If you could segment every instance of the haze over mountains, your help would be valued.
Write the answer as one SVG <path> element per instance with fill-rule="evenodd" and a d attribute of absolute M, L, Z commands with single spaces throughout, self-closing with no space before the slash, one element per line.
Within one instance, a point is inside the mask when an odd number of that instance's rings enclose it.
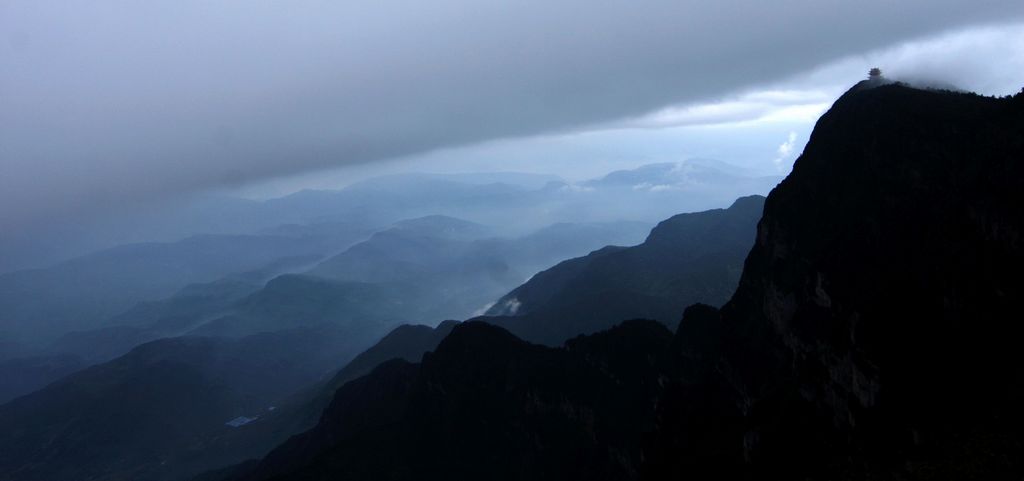
<path fill-rule="evenodd" d="M 131 244 L 109 249 L 44 268 L 0 274 L 0 379 L 0 401 L 22 395 L 83 367 L 120 356 L 139 344 L 165 337 L 187 334 L 237 337 L 268 331 L 329 325 L 348 330 L 360 341 L 351 343 L 349 358 L 401 323 L 437 323 L 445 319 L 464 319 L 478 314 L 534 274 L 558 262 L 609 245 L 639 244 L 653 223 L 645 222 L 660 211 L 715 202 L 702 188 L 743 192 L 769 189 L 776 179 L 755 176 L 724 164 L 699 159 L 676 164 L 661 164 L 630 171 L 618 171 L 575 187 L 548 176 L 526 174 L 396 175 L 362 181 L 340 191 L 308 191 L 260 203 L 212 200 L 196 219 L 187 216 L 196 206 L 186 206 L 180 216 L 162 214 L 168 225 L 152 232 L 173 231 L 191 225 L 217 225 L 218 231 L 249 230 L 253 233 L 195 235 L 176 242 Z M 676 187 L 663 191 L 633 188 L 648 184 Z M 161 222 L 159 214 L 136 227 L 141 230 Z M 452 213 L 481 219 L 485 224 L 452 217 Z"/>
<path fill-rule="evenodd" d="M 259 201 L 219 196 L 200 196 L 168 205 L 125 207 L 103 219 L 65 224 L 26 239 L 29 233 L 14 232 L 0 240 L 0 273 L 32 267 L 45 267 L 59 261 L 115 245 L 145 241 L 172 242 L 193 234 L 321 235 L 341 223 L 334 235 L 351 235 L 360 228 L 383 228 L 401 220 L 433 215 L 447 215 L 501 229 L 496 233 L 521 235 L 553 223 L 634 220 L 653 223 L 680 212 L 719 207 L 744 194 L 767 192 L 780 178 L 706 159 L 689 159 L 678 163 L 658 164 L 579 183 L 569 183 L 554 176 L 511 172 L 470 174 L 396 174 L 367 179 L 338 190 L 305 190 L 282 197 Z M 634 178 L 632 183 L 622 182 L 623 174 Z"/>
<path fill-rule="evenodd" d="M 397 175 L 364 181 L 339 191 L 307 191 L 263 202 L 228 203 L 232 208 L 218 208 L 219 199 L 210 200 L 199 210 L 208 221 L 199 226 L 216 225 L 216 232 L 169 243 L 130 244 L 38 269 L 0 274 L 0 330 L 10 342 L 29 335 L 28 342 L 68 331 L 95 327 L 138 302 L 161 299 L 190 283 L 203 283 L 258 270 L 248 278 L 260 283 L 282 272 L 298 272 L 402 220 L 441 214 L 494 228 L 490 235 L 521 237 L 551 224 L 632 221 L 653 223 L 680 212 L 724 206 L 740 195 L 767 192 L 779 178 L 759 177 L 732 167 L 697 159 L 672 166 L 660 165 L 631 172 L 615 172 L 601 179 L 577 185 L 551 180 L 547 177 L 516 174 L 444 175 Z M 179 231 L 184 235 L 197 233 L 179 219 L 193 219 L 185 214 L 165 215 L 144 219 L 142 227 L 131 216 L 122 221 L 137 231 Z M 611 242 L 593 241 L 594 248 Z M 652 191 L 648 186 L 667 187 Z"/>
<path fill-rule="evenodd" d="M 62 286 L 80 297 L 34 295 L 25 297 L 10 291 L 9 304 L 29 307 L 17 312 L 24 317 L 9 318 L 11 325 L 26 329 L 43 347 L 11 346 L 0 370 L 10 371 L 0 386 L 1 399 L 27 392 L 29 387 L 38 387 L 73 368 L 111 359 L 146 341 L 182 334 L 235 337 L 296 328 L 326 326 L 347 331 L 352 340 L 345 355 L 352 357 L 399 323 L 436 323 L 448 318 L 467 318 L 539 270 L 564 259 L 610 244 L 635 244 L 648 230 L 646 223 L 558 224 L 519 238 L 470 238 L 487 236 L 489 228 L 446 217 L 437 216 L 399 223 L 318 264 L 315 258 L 275 264 L 309 272 L 279 275 L 268 279 L 267 272 L 239 274 L 208 283 L 190 284 L 167 299 L 142 302 L 112 317 L 84 316 L 80 300 L 91 302 L 102 300 L 104 292 L 119 297 L 132 288 L 108 282 L 85 294 L 70 286 Z M 33 315 L 45 316 L 52 324 L 40 325 L 17 323 Z M 54 323 L 62 311 L 81 317 L 62 323 Z M 12 286 L 50 292 L 38 285 L 26 286 L 10 280 Z M 105 279 L 102 272 L 88 272 L 92 279 Z M 159 277 L 164 270 L 154 268 L 147 275 Z M 36 305 L 42 312 L 29 310 Z"/>
<path fill-rule="evenodd" d="M 341 234 L 355 232 L 368 237 L 320 260 L 280 261 L 261 270 L 188 285 L 166 299 L 142 302 L 115 316 L 101 320 L 98 328 L 64 333 L 39 354 L 11 359 L 0 366 L 10 373 L 3 392 L 8 399 L 29 392 L 88 365 L 99 363 L 1 407 L 6 425 L 16 426 L 1 441 L 16 453 L 3 462 L 17 479 L 54 479 L 80 471 L 109 479 L 176 479 L 264 454 L 275 445 L 315 424 L 337 388 L 395 356 L 413 362 L 440 342 L 455 324 L 447 321 L 436 328 L 397 325 L 412 322 L 435 324 L 446 318 L 463 319 L 480 314 L 534 274 L 563 260 L 586 254 L 583 259 L 609 251 L 638 252 L 648 263 L 622 263 L 634 272 L 621 287 L 625 300 L 605 295 L 606 303 L 622 304 L 593 320 L 580 311 L 557 332 L 591 332 L 613 324 L 613 315 L 646 316 L 651 307 L 630 301 L 631 292 L 648 292 L 652 299 L 661 296 L 667 303 L 722 302 L 738 279 L 739 265 L 752 237 L 762 198 L 749 196 L 730 208 L 674 217 L 650 231 L 650 224 L 640 221 L 556 223 L 521 236 L 499 237 L 497 228 L 439 214 L 404 220 L 368 234 L 352 228 L 359 223 L 286 224 L 260 233 L 278 239 L 351 239 Z M 633 172 L 616 172 L 598 181 L 636 192 L 627 182 L 655 181 L 665 185 L 682 182 L 688 169 L 661 165 Z M 154 396 L 167 395 L 147 384 L 152 377 L 171 377 L 177 405 L 167 416 Z M 477 204 L 506 203 L 504 186 L 485 194 L 470 186 Z M 577 276 L 582 285 L 601 283 L 608 273 L 597 270 Z M 107 410 L 114 400 L 127 395 L 120 407 L 133 411 L 131 419 Z M 172 436 L 158 435 L 169 415 L 181 421 Z M 56 450 L 24 451 L 49 436 Z M 688 277 L 673 276 L 664 266 L 693 268 Z M 114 435 L 116 444 L 96 444 L 89 439 Z M 262 280 L 267 273 L 302 270 Z M 667 247 L 693 238 L 679 250 Z M 80 454 L 64 458 L 64 449 Z M 379 181 L 393 186 L 395 177 Z M 235 418 L 241 426 L 224 425 Z M 107 421 L 112 429 L 99 429 Z"/>

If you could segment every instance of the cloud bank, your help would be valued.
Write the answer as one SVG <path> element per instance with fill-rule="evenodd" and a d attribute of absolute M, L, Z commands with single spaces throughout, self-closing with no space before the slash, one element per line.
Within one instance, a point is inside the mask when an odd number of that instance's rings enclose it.
<path fill-rule="evenodd" d="M 60 213 L 172 193 L 240 183 L 340 165 L 367 162 L 489 140 L 564 131 L 642 115 L 672 105 L 702 101 L 781 79 L 828 61 L 956 27 L 1021 18 L 1024 7 L 1019 1 L 908 0 L 851 2 L 804 0 L 783 1 L 651 2 L 412 2 L 240 1 L 158 0 L 147 2 L 41 0 L 0 4 L 0 197 L 0 229 Z"/>

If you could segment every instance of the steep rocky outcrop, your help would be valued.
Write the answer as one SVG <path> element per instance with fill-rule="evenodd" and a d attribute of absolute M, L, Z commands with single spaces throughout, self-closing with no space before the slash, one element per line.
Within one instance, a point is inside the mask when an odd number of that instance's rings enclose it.
<path fill-rule="evenodd" d="M 702 310 L 686 317 L 680 329 L 680 365 L 698 364 L 662 404 L 666 421 L 651 472 L 722 472 L 723 465 L 736 469 L 735 475 L 781 474 L 813 478 L 908 479 L 953 478 L 999 479 L 1020 471 L 1022 378 L 1024 364 L 1016 353 L 1024 329 L 1018 320 L 1023 299 L 1024 159 L 1024 95 L 1001 99 L 888 85 L 870 89 L 862 83 L 845 95 L 822 117 L 791 175 L 771 193 L 737 292 L 718 314 Z M 721 447 L 715 456 L 695 456 L 708 445 Z M 715 409 L 684 410 L 712 404 Z M 716 429 L 694 429 L 693 422 Z"/>

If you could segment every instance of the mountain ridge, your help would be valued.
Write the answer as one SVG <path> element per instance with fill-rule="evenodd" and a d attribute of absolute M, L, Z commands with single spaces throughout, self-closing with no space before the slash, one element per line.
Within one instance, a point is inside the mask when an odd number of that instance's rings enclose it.
<path fill-rule="evenodd" d="M 630 247 L 607 246 L 582 257 L 565 261 L 538 274 L 497 301 L 479 320 L 501 325 L 527 340 L 557 346 L 573 336 L 607 329 L 624 319 L 645 318 L 658 320 L 674 328 L 682 311 L 689 304 L 700 302 L 721 305 L 729 298 L 739 280 L 743 260 L 753 239 L 764 200 L 762 196 L 748 196 L 736 200 L 727 208 L 676 215 L 659 223 L 652 229 L 643 243 Z"/>

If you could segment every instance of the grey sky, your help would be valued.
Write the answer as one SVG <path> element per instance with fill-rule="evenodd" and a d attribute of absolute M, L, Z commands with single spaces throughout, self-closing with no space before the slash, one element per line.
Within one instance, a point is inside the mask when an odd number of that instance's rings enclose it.
<path fill-rule="evenodd" d="M 411 171 L 451 172 L 519 170 L 557 175 L 569 180 L 586 180 L 614 170 L 634 168 L 647 163 L 679 161 L 691 157 L 713 158 L 767 174 L 787 173 L 816 121 L 832 102 L 873 66 L 884 66 L 887 75 L 897 78 L 952 84 L 987 95 L 1004 95 L 1018 92 L 1024 84 L 1024 23 L 963 28 L 834 60 L 776 82 L 762 83 L 725 95 L 688 103 L 669 105 L 644 115 L 585 126 L 572 131 L 483 142 L 381 161 L 314 171 L 253 183 L 233 191 L 246 197 L 260 198 L 279 196 L 305 188 L 334 189 L 370 176 Z"/>
<path fill-rule="evenodd" d="M 457 2 L 199 1 L 139 1 L 0 1 L 0 228 L 13 228 L 32 219 L 176 192 L 239 184 L 336 166 L 377 161 L 498 139 L 561 134 L 602 126 L 637 127 L 636 122 L 672 122 L 649 114 L 674 106 L 713 101 L 781 82 L 825 65 L 922 37 L 972 26 L 1019 21 L 1024 12 L 1021 1 L 903 0 L 822 1 L 608 2 L 578 1 Z"/>

